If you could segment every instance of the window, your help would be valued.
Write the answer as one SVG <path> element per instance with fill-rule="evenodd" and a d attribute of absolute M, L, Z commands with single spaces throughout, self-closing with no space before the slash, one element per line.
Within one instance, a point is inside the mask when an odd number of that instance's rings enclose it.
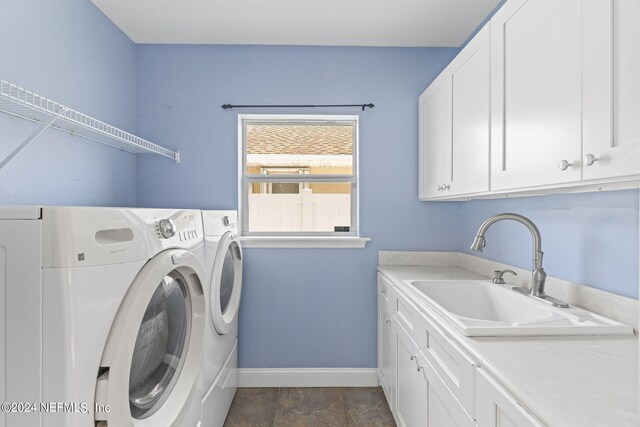
<path fill-rule="evenodd" d="M 307 237 L 311 240 L 318 237 L 358 237 L 357 155 L 358 135 L 358 116 L 321 116 L 239 115 L 240 170 L 239 194 L 242 235 L 250 238 L 244 241 L 259 241 L 261 237 Z"/>

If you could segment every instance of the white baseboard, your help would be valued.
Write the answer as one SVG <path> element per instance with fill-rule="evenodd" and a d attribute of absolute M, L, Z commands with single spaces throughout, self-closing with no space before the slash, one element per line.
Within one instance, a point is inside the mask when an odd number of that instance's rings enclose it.
<path fill-rule="evenodd" d="M 238 373 L 238 387 L 374 387 L 378 385 L 377 369 L 372 368 L 251 368 L 239 368 Z"/>

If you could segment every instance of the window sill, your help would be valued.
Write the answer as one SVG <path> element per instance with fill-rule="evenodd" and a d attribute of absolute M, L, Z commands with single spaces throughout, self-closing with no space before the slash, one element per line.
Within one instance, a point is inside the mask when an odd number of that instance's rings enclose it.
<path fill-rule="evenodd" d="M 244 248 L 364 248 L 367 242 L 371 240 L 370 238 L 358 237 L 353 236 L 345 237 L 302 236 L 244 236 L 239 239 Z"/>

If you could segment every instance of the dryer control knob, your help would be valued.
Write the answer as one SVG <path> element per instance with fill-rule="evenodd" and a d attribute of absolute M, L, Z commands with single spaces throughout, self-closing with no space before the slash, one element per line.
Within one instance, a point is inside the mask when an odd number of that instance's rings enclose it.
<path fill-rule="evenodd" d="M 174 221 L 171 219 L 163 219 L 159 221 L 158 226 L 159 231 L 161 236 L 162 237 L 167 239 L 172 237 L 176 234 L 176 230 Z"/>

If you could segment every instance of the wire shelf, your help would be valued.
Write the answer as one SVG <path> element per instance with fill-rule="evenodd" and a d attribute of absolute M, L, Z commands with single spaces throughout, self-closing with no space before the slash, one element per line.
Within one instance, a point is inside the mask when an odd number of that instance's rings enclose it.
<path fill-rule="evenodd" d="M 168 149 L 141 138 L 56 102 L 13 84 L 0 79 L 0 111 L 15 116 L 44 125 L 55 117 L 55 122 L 49 126 L 58 130 L 132 153 L 154 153 L 170 158 L 177 162 L 180 162 L 180 153 Z"/>

